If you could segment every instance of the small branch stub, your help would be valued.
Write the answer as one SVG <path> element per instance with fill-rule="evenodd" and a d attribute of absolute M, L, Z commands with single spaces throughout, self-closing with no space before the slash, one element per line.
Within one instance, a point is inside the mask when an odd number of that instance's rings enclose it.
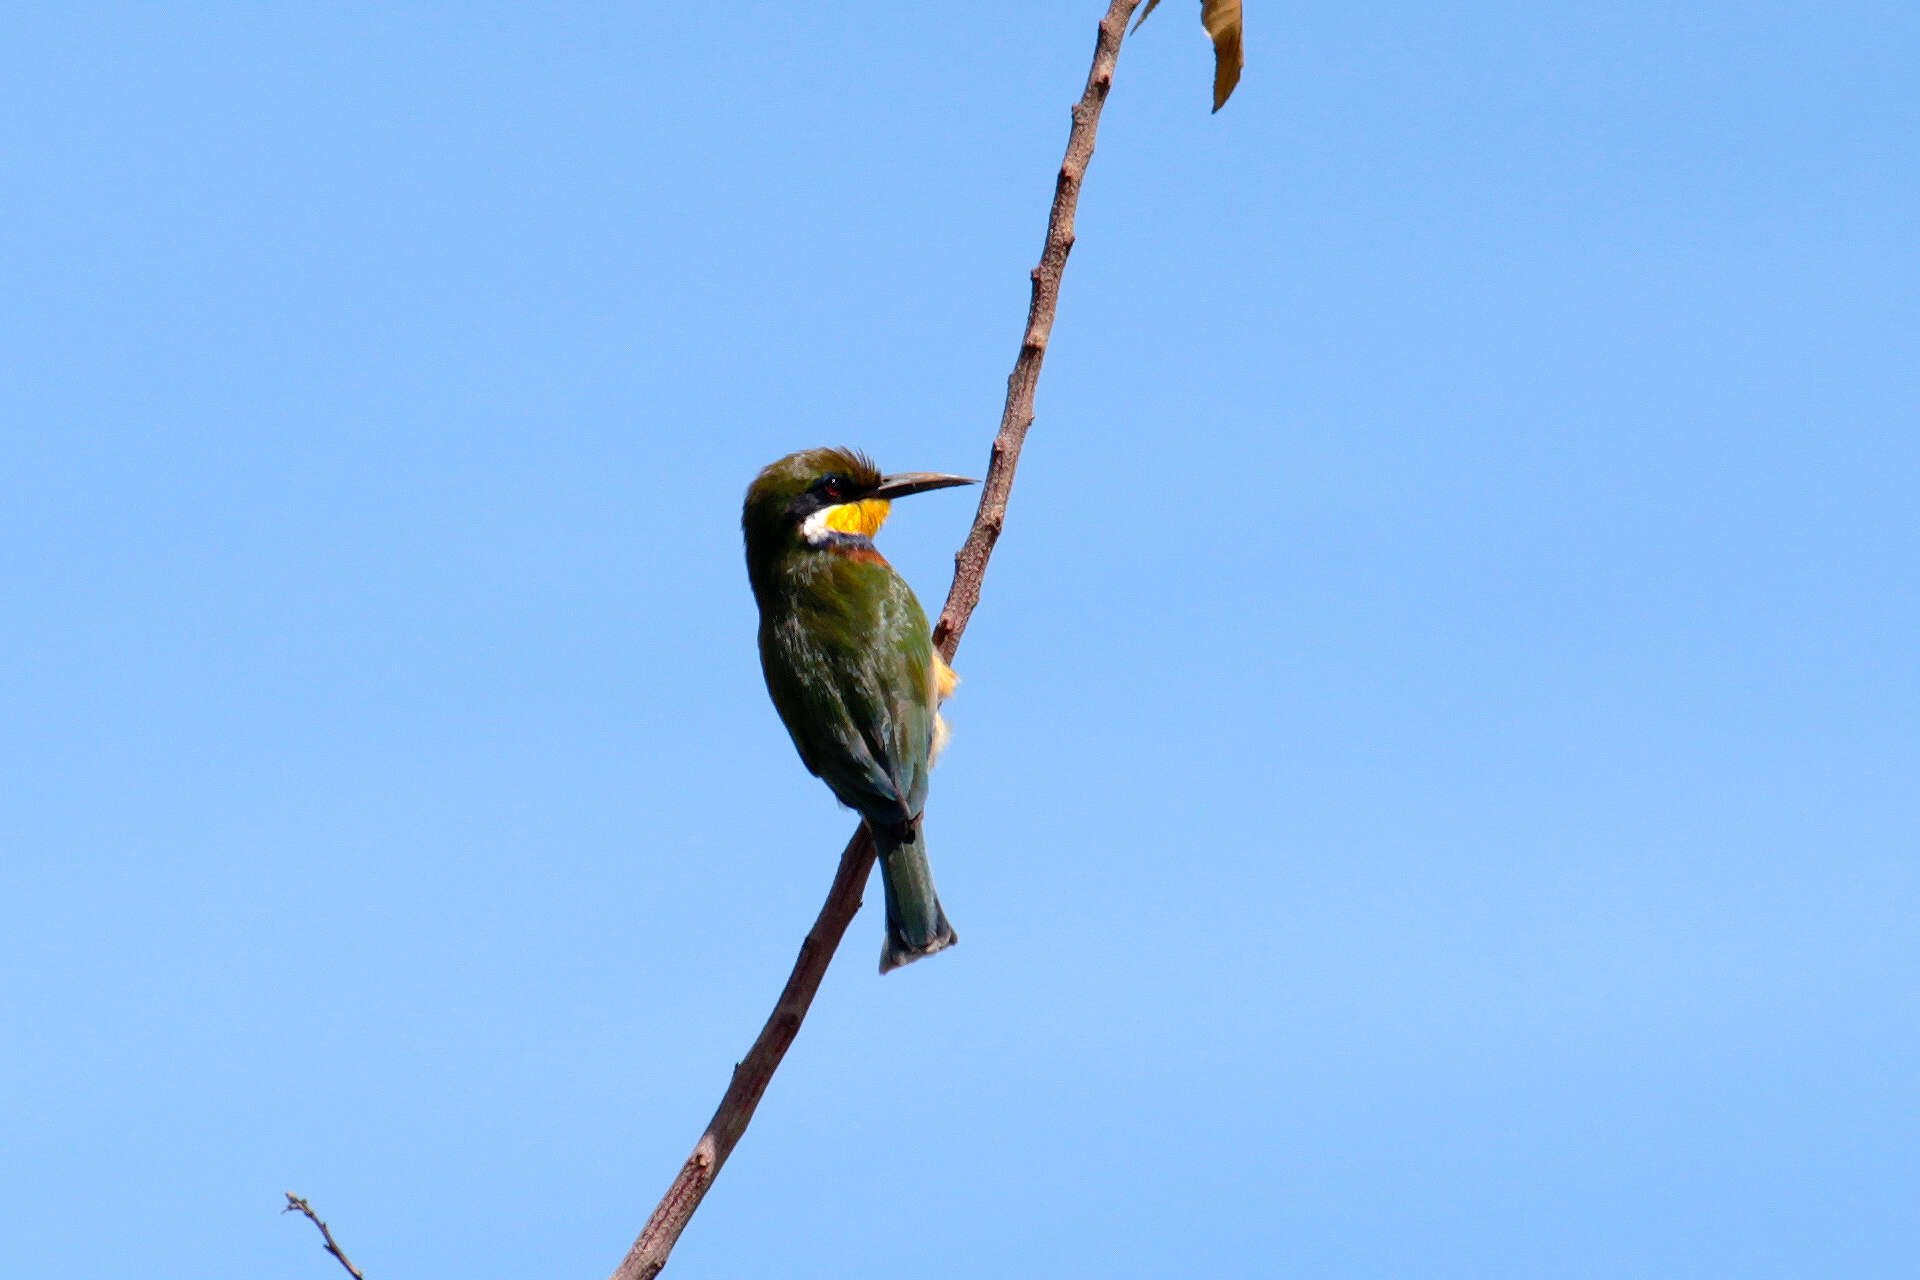
<path fill-rule="evenodd" d="M 315 1225 L 322 1236 L 325 1248 L 355 1280 L 365 1280 L 363 1273 L 348 1259 L 334 1238 L 326 1222 L 319 1218 L 307 1200 L 288 1191 L 285 1195 L 287 1202 L 281 1213 L 299 1212 Z"/>

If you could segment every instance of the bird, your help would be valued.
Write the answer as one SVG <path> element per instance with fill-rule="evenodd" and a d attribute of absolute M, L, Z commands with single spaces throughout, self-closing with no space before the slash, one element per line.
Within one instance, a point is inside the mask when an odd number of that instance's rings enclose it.
<path fill-rule="evenodd" d="M 948 734 L 938 709 L 958 680 L 934 648 L 925 612 L 907 583 L 875 547 L 873 539 L 898 497 L 977 482 L 964 476 L 923 472 L 883 475 L 866 455 L 848 448 L 820 448 L 791 453 L 761 470 L 747 491 L 741 518 L 749 580 L 759 613 L 758 643 L 767 690 L 807 770 L 822 779 L 841 803 L 858 812 L 874 840 L 885 896 L 886 936 L 880 961 L 881 974 L 953 945 L 958 940 L 935 890 L 922 832 L 929 770 Z"/>

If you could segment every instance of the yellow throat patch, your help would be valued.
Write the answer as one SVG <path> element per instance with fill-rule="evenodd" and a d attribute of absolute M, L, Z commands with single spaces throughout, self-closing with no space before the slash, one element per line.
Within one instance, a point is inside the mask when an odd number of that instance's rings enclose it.
<path fill-rule="evenodd" d="M 826 527 L 837 532 L 871 538 L 882 526 L 890 513 L 890 503 L 883 499 L 866 499 L 829 508 L 824 513 Z"/>

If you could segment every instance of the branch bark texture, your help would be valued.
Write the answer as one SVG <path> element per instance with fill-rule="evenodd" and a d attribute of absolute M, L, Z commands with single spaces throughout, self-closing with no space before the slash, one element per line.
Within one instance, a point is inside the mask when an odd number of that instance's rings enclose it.
<path fill-rule="evenodd" d="M 1072 109 L 1072 126 L 1056 185 L 1040 262 L 1032 271 L 1029 313 L 1020 349 L 1009 379 L 1003 414 L 993 445 L 977 513 L 968 537 L 956 557 L 956 571 L 950 592 L 934 629 L 934 644 L 946 659 L 951 660 L 978 600 L 987 563 L 1004 525 L 1005 512 L 1025 436 L 1034 419 L 1035 392 L 1053 326 L 1065 264 L 1075 241 L 1075 215 L 1082 184 L 1094 151 L 1099 118 L 1109 92 L 1127 23 L 1140 0 L 1113 0 L 1099 27 L 1092 63 L 1082 96 Z"/>
<path fill-rule="evenodd" d="M 1082 97 L 1072 108 L 1072 126 L 1056 184 L 1042 255 L 1033 271 L 1029 313 L 971 531 L 955 558 L 955 577 L 934 630 L 934 646 L 951 661 L 979 598 L 985 569 L 1002 529 L 1019 455 L 1034 417 L 1035 393 L 1052 328 L 1066 262 L 1074 242 L 1075 211 L 1128 21 L 1141 0 L 1113 0 L 1099 27 L 1091 68 Z M 735 1066 L 730 1084 L 704 1133 L 611 1280 L 651 1280 L 664 1268 L 672 1249 L 747 1126 L 771 1078 L 796 1035 L 844 933 L 859 908 L 876 852 L 864 825 L 846 845 L 828 897 L 806 938 L 773 1012 L 744 1059 Z"/>

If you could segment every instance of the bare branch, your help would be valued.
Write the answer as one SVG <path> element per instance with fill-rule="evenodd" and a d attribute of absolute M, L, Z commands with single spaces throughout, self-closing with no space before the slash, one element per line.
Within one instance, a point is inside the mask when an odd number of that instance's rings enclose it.
<path fill-rule="evenodd" d="M 729 1086 L 704 1133 L 613 1277 L 617 1280 L 656 1276 L 750 1120 L 775 1070 L 793 1041 L 844 932 L 861 905 L 861 895 L 876 854 L 871 838 L 863 823 L 845 848 L 828 897 L 802 945 L 792 972 L 758 1038 L 734 1071 Z"/>
<path fill-rule="evenodd" d="M 281 1212 L 299 1212 L 314 1224 L 322 1235 L 326 1251 L 336 1258 L 345 1270 L 356 1280 L 365 1280 L 363 1273 L 351 1263 L 335 1240 L 327 1224 L 317 1216 L 307 1200 L 292 1193 L 284 1193 L 288 1202 Z"/>
<path fill-rule="evenodd" d="M 1127 23 L 1140 0 L 1113 0 L 1100 26 L 1085 93 L 1072 110 L 1072 126 L 1056 185 L 1041 261 L 1032 272 L 1030 310 L 971 531 L 955 559 L 955 578 L 934 631 L 934 643 L 944 657 L 951 660 L 978 600 L 986 567 L 1001 530 L 1020 452 L 1034 416 L 1035 391 L 1056 311 L 1061 279 L 1074 239 L 1074 214 Z M 773 1012 L 745 1058 L 736 1066 L 729 1087 L 703 1135 L 611 1280 L 651 1280 L 663 1269 L 674 1245 L 747 1126 L 775 1070 L 794 1039 L 847 926 L 857 912 L 875 855 L 871 838 L 863 825 L 844 850 L 830 893 L 805 941 Z"/>
<path fill-rule="evenodd" d="M 1040 262 L 1033 270 L 1029 314 L 1020 350 L 1009 379 L 1005 403 L 973 527 L 957 555 L 954 581 L 934 631 L 935 645 L 950 660 L 979 600 L 986 565 L 1002 528 L 1019 455 L 1034 417 L 1035 391 L 1054 321 L 1065 264 L 1075 240 L 1074 219 L 1081 187 L 1094 150 L 1099 118 L 1111 85 L 1127 22 L 1139 0 L 1114 0 L 1100 24 L 1092 64 L 1082 97 L 1072 110 L 1072 127 L 1059 173 Z"/>

